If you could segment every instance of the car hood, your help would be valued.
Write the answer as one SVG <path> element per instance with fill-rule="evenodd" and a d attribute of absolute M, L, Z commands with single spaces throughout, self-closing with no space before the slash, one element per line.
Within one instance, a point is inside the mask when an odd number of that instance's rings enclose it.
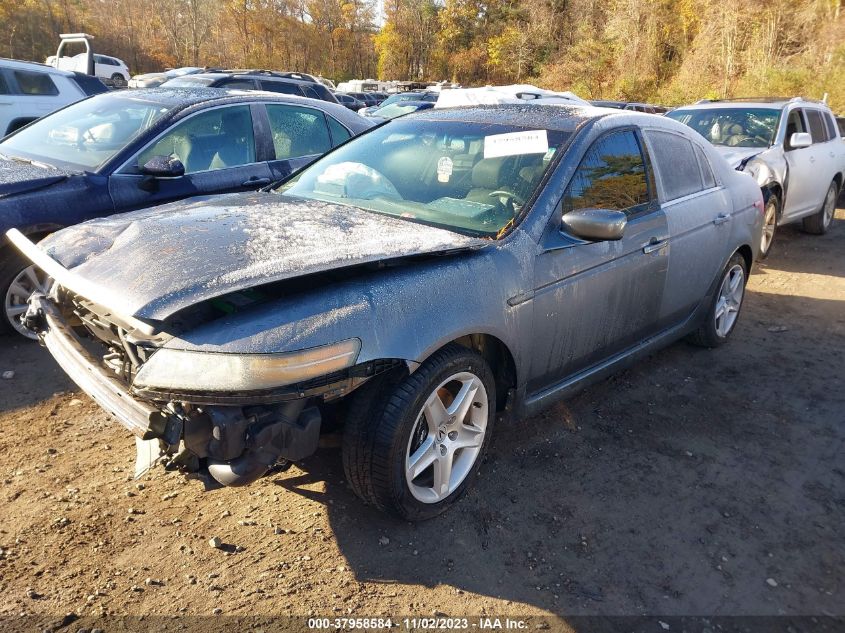
<path fill-rule="evenodd" d="M 491 242 L 348 206 L 285 197 L 265 192 L 200 197 L 192 200 L 90 221 L 57 232 L 39 244 L 51 257 L 114 299 L 107 307 L 119 314 L 147 320 L 162 321 L 182 309 L 211 298 L 263 284 L 344 267 L 411 256 L 483 247 Z"/>
<path fill-rule="evenodd" d="M 717 146 L 715 148 L 729 164 L 732 168 L 736 168 L 745 160 L 766 150 L 766 148 L 749 148 L 725 146 Z"/>
<path fill-rule="evenodd" d="M 134 75 L 131 79 L 139 80 L 158 79 L 167 77 L 166 73 L 160 72 L 162 73 L 149 73 Z"/>
<path fill-rule="evenodd" d="M 47 166 L 43 166 L 27 162 L 9 159 L 0 157 L 0 198 L 22 193 L 49 186 L 65 179 L 70 176 L 70 172 Z"/>

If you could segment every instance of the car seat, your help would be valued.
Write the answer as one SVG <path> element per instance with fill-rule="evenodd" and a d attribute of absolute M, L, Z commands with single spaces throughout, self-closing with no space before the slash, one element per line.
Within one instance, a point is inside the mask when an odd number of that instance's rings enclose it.
<path fill-rule="evenodd" d="M 501 209 L 506 205 L 498 197 L 489 195 L 498 190 L 504 190 L 513 193 L 520 193 L 516 190 L 515 157 L 510 157 L 482 159 L 473 167 L 471 179 L 472 187 L 464 199 L 491 205 Z"/>
<path fill-rule="evenodd" d="M 247 110 L 242 108 L 232 108 L 227 110 L 222 114 L 219 134 L 215 140 L 216 144 L 216 149 L 209 162 L 209 169 L 216 169 L 247 164 L 254 161 L 254 138 L 252 132 L 252 120 Z"/>

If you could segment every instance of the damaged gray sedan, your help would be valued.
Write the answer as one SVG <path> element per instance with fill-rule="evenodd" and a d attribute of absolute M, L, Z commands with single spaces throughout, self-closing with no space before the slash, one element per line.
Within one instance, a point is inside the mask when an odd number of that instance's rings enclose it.
<path fill-rule="evenodd" d="M 508 423 L 535 412 L 642 355 L 682 337 L 712 348 L 724 343 L 733 331 L 743 300 L 746 279 L 761 243 L 763 197 L 752 179 L 731 169 L 701 137 L 678 122 L 636 113 L 570 107 L 522 105 L 431 110 L 392 121 L 346 143 L 273 190 L 205 197 L 89 222 L 60 231 L 36 246 L 13 230 L 8 237 L 56 282 L 48 296 L 33 296 L 26 320 L 70 377 L 138 438 L 139 454 L 164 452 L 186 468 L 205 469 L 223 485 L 244 485 L 256 480 L 280 460 L 299 460 L 316 451 L 321 430 L 343 426 L 343 460 L 349 484 L 364 501 L 413 521 L 434 516 L 456 501 L 477 473 L 496 421 Z"/>

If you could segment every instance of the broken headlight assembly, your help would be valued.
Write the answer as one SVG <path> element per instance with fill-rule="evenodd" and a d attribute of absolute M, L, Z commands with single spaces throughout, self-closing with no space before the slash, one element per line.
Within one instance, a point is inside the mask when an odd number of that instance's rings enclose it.
<path fill-rule="evenodd" d="M 356 363 L 361 347 L 360 339 L 353 338 L 333 344 L 291 352 L 272 354 L 237 354 L 189 351 L 164 348 L 157 351 L 140 368 L 133 383 L 133 388 L 169 390 L 188 392 L 207 392 L 220 391 L 227 392 L 267 390 L 298 383 L 352 367 Z"/>

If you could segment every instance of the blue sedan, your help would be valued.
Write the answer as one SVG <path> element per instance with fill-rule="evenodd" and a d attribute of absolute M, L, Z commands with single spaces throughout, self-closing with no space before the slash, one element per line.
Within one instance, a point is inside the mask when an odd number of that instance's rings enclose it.
<path fill-rule="evenodd" d="M 36 241 L 58 229 L 91 219 L 196 195 L 257 189 L 284 177 L 374 124 L 340 105 L 305 98 L 246 91 L 201 88 L 188 90 L 156 89 L 101 94 L 76 103 L 35 122 L 0 141 L 0 234 L 14 227 Z M 0 295 L 5 299 L 0 328 L 28 335 L 21 322 L 31 292 L 44 288 L 46 280 L 5 242 L 0 245 Z"/>

